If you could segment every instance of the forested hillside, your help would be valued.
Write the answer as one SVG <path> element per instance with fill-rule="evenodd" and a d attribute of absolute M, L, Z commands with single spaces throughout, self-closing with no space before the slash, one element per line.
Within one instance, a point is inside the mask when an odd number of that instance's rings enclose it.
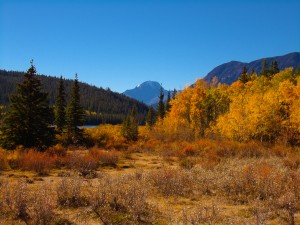
<path fill-rule="evenodd" d="M 121 123 L 125 117 L 131 110 L 134 105 L 136 106 L 138 114 L 138 119 L 139 123 L 144 123 L 148 107 L 144 104 L 121 94 L 112 91 L 108 89 L 100 88 L 79 82 L 81 98 L 81 103 L 84 109 L 88 111 L 86 121 L 89 124 L 110 123 L 114 124 Z M 0 105 L 8 105 L 9 101 L 9 97 L 15 90 L 18 83 L 22 82 L 24 73 L 23 72 L 0 70 Z M 41 81 L 44 89 L 49 95 L 50 104 L 53 105 L 54 103 L 59 78 L 42 75 L 38 75 Z M 66 89 L 67 99 L 74 81 L 67 79 L 63 81 Z"/>
<path fill-rule="evenodd" d="M 216 83 L 210 84 L 201 79 L 197 81 L 193 87 L 188 87 L 178 94 L 175 99 L 171 101 L 172 109 L 161 122 L 161 125 L 157 125 L 157 132 L 161 132 L 168 136 L 172 137 L 190 139 L 207 137 L 211 137 L 237 141 L 256 141 L 272 143 L 281 143 L 294 146 L 300 144 L 300 113 L 299 109 L 300 101 L 300 81 L 299 79 L 300 71 L 293 72 L 293 68 L 288 68 L 275 74 L 258 75 L 245 73 L 240 79 L 231 85 L 221 84 L 217 85 Z"/>
<path fill-rule="evenodd" d="M 222 83 L 231 84 L 237 80 L 243 68 L 246 67 L 250 74 L 253 70 L 254 73 L 259 74 L 262 69 L 263 61 L 266 60 L 267 66 L 270 66 L 275 60 L 278 64 L 278 69 L 282 70 L 289 67 L 296 69 L 300 66 L 300 52 L 294 52 L 282 56 L 270 57 L 265 58 L 256 60 L 248 63 L 236 61 L 232 61 L 227 63 L 225 63 L 216 67 L 204 77 L 204 81 L 211 82 L 213 77 L 217 77 L 219 82 Z"/>

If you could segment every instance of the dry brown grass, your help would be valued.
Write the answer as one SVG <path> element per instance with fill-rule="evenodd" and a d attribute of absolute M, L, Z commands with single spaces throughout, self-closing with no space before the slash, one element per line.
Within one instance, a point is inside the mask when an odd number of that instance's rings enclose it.
<path fill-rule="evenodd" d="M 68 150 L 59 145 L 52 147 L 47 153 L 39 153 L 22 150 L 4 153 L 0 158 L 7 163 L 7 169 L 0 172 L 0 224 L 132 224 L 292 224 L 300 224 L 300 185 L 299 150 L 277 146 L 265 146 L 258 143 L 239 143 L 224 141 L 214 141 L 206 139 L 189 142 L 161 142 L 151 137 L 143 138 L 129 148 L 121 151 L 114 150 L 111 146 L 107 149 L 100 148 Z M 32 166 L 35 157 L 42 162 L 48 158 L 55 159 L 47 171 L 50 175 L 39 180 L 35 173 L 27 171 L 40 171 L 39 163 L 31 167 L 24 166 L 24 155 L 28 156 L 28 161 Z M 92 172 L 96 176 L 89 176 Z M 26 171 L 17 170 L 26 168 Z"/>

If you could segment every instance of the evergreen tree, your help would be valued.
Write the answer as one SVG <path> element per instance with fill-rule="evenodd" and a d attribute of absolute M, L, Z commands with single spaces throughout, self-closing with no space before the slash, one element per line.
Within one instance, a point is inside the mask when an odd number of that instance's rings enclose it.
<path fill-rule="evenodd" d="M 294 74 L 295 78 L 296 77 L 300 76 L 300 65 L 296 70 Z"/>
<path fill-rule="evenodd" d="M 244 65 L 243 70 L 239 78 L 239 80 L 243 83 L 247 83 L 250 79 L 250 78 L 248 74 L 247 69 Z"/>
<path fill-rule="evenodd" d="M 164 95 L 162 85 L 161 85 L 159 98 L 158 107 L 157 105 L 158 117 L 161 119 L 163 119 L 165 115 L 165 110 L 164 99 Z"/>
<path fill-rule="evenodd" d="M 173 92 L 172 99 L 175 99 L 177 92 L 178 91 L 174 88 Z"/>
<path fill-rule="evenodd" d="M 272 61 L 270 67 L 270 75 L 272 75 L 276 74 L 280 72 L 277 61 Z"/>
<path fill-rule="evenodd" d="M 265 76 L 268 77 L 269 75 L 269 71 L 267 67 L 267 62 L 265 58 L 262 63 L 262 69 L 260 73 L 261 76 Z"/>
<path fill-rule="evenodd" d="M 66 97 L 63 79 L 61 75 L 59 82 L 59 84 L 56 97 L 55 100 L 55 106 L 54 110 L 55 118 L 55 125 L 57 126 L 57 130 L 61 133 L 63 130 L 65 126 L 66 122 L 66 104 L 65 95 Z"/>
<path fill-rule="evenodd" d="M 25 74 L 23 83 L 17 85 L 16 91 L 10 98 L 9 108 L 3 122 L 2 133 L 2 144 L 4 148 L 12 149 L 19 145 L 21 145 L 27 148 L 35 147 L 39 150 L 43 150 L 53 142 L 54 136 L 54 131 L 51 125 L 52 111 L 49 106 L 48 94 L 43 92 L 42 91 L 42 86 L 40 81 L 36 75 L 36 69 L 31 60 L 31 66 Z"/>
<path fill-rule="evenodd" d="M 138 139 L 138 125 L 136 119 L 136 106 L 134 106 L 131 112 L 130 116 L 127 116 L 123 123 L 121 131 L 122 136 L 126 138 L 127 140 L 132 141 L 137 141 Z"/>
<path fill-rule="evenodd" d="M 168 92 L 167 99 L 165 105 L 165 111 L 166 113 L 170 111 L 171 107 L 170 100 L 171 102 L 171 94 L 169 90 Z"/>
<path fill-rule="evenodd" d="M 67 118 L 66 119 L 67 136 L 72 139 L 73 144 L 75 144 L 83 140 L 83 131 L 77 126 L 83 125 L 84 119 L 84 115 L 85 117 L 84 111 L 81 105 L 80 104 L 80 90 L 78 82 L 78 77 L 76 73 L 75 78 L 75 79 L 70 95 L 70 99 L 67 107 L 66 114 Z"/>
<path fill-rule="evenodd" d="M 151 130 L 154 125 L 155 123 L 155 112 L 153 108 L 151 107 L 150 106 L 147 117 L 146 124 Z"/>

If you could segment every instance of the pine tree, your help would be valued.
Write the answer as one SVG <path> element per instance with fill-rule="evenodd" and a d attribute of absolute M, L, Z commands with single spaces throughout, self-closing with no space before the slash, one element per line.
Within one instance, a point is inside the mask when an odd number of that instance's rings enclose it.
<path fill-rule="evenodd" d="M 59 84 L 55 101 L 55 106 L 54 110 L 55 118 L 55 125 L 57 126 L 57 130 L 61 133 L 63 130 L 66 124 L 66 104 L 65 95 L 66 97 L 63 79 L 61 75 L 59 82 Z"/>
<path fill-rule="evenodd" d="M 247 83 L 250 79 L 250 78 L 248 74 L 247 69 L 244 65 L 243 70 L 239 78 L 239 80 L 243 83 Z"/>
<path fill-rule="evenodd" d="M 270 65 L 269 76 L 273 76 L 275 74 L 279 73 L 280 71 L 278 67 L 278 65 L 277 61 L 272 61 Z"/>
<path fill-rule="evenodd" d="M 170 111 L 171 107 L 170 100 L 171 102 L 171 94 L 169 90 L 168 92 L 167 99 L 165 105 L 165 111 L 166 113 Z"/>
<path fill-rule="evenodd" d="M 178 91 L 174 88 L 173 92 L 172 99 L 175 99 L 177 92 Z"/>
<path fill-rule="evenodd" d="M 131 112 L 130 116 L 127 116 L 123 123 L 121 131 L 122 136 L 126 138 L 129 141 L 137 141 L 138 139 L 138 125 L 136 119 L 136 106 L 134 106 Z"/>
<path fill-rule="evenodd" d="M 149 130 L 151 130 L 155 123 L 155 112 L 153 108 L 151 107 L 150 106 L 147 117 L 146 122 L 147 127 L 151 129 Z"/>
<path fill-rule="evenodd" d="M 296 77 L 300 76 L 300 65 L 296 70 L 294 74 L 295 78 Z"/>
<path fill-rule="evenodd" d="M 269 71 L 267 67 L 267 62 L 265 58 L 262 63 L 262 69 L 260 73 L 261 76 L 265 76 L 268 77 L 269 75 Z"/>
<path fill-rule="evenodd" d="M 165 115 L 165 107 L 163 99 L 164 101 L 164 95 L 162 85 L 161 85 L 159 98 L 158 107 L 157 105 L 158 117 L 161 119 L 163 119 Z"/>
<path fill-rule="evenodd" d="M 16 92 L 10 97 L 10 100 L 8 112 L 3 121 L 2 134 L 2 144 L 4 148 L 12 149 L 19 145 L 21 145 L 27 148 L 35 147 L 39 150 L 43 150 L 53 142 L 54 136 L 54 131 L 51 125 L 52 111 L 49 106 L 48 94 L 43 92 L 42 91 L 42 86 L 40 81 L 36 75 L 36 69 L 31 60 L 31 66 L 25 74 L 23 82 L 17 86 Z"/>
<path fill-rule="evenodd" d="M 67 136 L 72 139 L 73 144 L 77 144 L 78 142 L 82 141 L 83 137 L 83 133 L 82 129 L 79 128 L 80 125 L 83 125 L 84 119 L 84 112 L 83 108 L 80 104 L 80 91 L 77 73 L 75 76 L 75 80 L 73 86 L 71 90 L 70 99 L 67 107 L 66 114 L 67 118 L 66 119 Z"/>

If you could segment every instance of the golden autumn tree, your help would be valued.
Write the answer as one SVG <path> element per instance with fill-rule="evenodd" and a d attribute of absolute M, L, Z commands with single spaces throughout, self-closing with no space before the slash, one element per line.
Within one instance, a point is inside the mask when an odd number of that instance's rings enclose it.
<path fill-rule="evenodd" d="M 258 140 L 262 142 L 269 142 L 274 143 L 283 140 L 287 143 L 297 143 L 298 137 L 299 135 L 297 129 L 299 126 L 294 111 L 298 111 L 297 95 L 295 92 L 297 82 L 291 68 L 289 68 L 276 74 L 270 80 L 264 76 L 259 77 L 245 84 L 239 81 L 231 85 L 230 90 L 230 98 L 231 100 L 229 112 L 218 118 L 214 131 L 218 133 L 223 137 L 229 139 L 241 141 L 253 140 Z"/>

